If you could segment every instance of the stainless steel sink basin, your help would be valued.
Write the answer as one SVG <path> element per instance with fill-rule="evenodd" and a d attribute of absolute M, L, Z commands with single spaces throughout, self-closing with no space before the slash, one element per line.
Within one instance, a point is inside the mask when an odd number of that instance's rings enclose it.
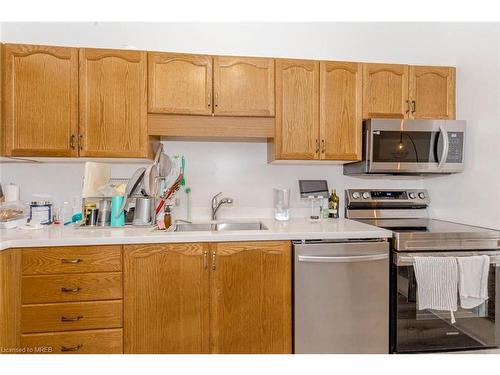
<path fill-rule="evenodd" d="M 212 231 L 213 224 L 207 223 L 200 223 L 196 224 L 188 223 L 184 223 L 180 224 L 176 224 L 174 227 L 174 231 L 177 232 L 200 231 Z"/>
<path fill-rule="evenodd" d="M 259 222 L 221 222 L 219 223 L 179 223 L 174 225 L 174 232 L 201 231 L 229 231 L 252 230 L 266 230 L 268 229 L 263 223 Z"/>
<path fill-rule="evenodd" d="M 268 229 L 265 225 L 260 222 L 250 223 L 243 223 L 230 222 L 226 223 L 218 223 L 215 225 L 217 231 L 226 231 L 237 230 L 235 231 L 244 230 L 266 230 Z"/>

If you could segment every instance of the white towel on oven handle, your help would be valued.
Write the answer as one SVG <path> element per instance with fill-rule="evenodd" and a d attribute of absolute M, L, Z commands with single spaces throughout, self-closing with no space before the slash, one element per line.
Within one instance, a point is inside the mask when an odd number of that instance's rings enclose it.
<path fill-rule="evenodd" d="M 460 304 L 463 309 L 470 309 L 478 306 L 485 302 L 488 298 L 488 285 L 489 263 L 489 256 L 485 255 L 478 255 L 480 256 L 461 257 L 457 257 L 459 280 L 459 288 Z"/>
<path fill-rule="evenodd" d="M 420 310 L 429 309 L 446 311 L 450 311 L 451 319 L 452 324 L 456 322 L 454 312 L 457 311 L 457 303 L 458 295 L 457 289 L 458 279 L 457 260 L 453 257 L 433 257 L 429 256 L 419 257 L 414 257 L 414 268 L 417 284 L 418 304 L 417 308 Z"/>

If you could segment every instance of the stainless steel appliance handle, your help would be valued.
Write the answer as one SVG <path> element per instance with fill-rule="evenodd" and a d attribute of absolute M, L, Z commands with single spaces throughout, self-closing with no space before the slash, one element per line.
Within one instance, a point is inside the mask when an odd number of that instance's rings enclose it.
<path fill-rule="evenodd" d="M 446 130 L 442 124 L 440 127 L 441 136 L 443 137 L 443 148 L 441 156 L 439 161 L 438 168 L 440 168 L 446 163 L 447 155 L 448 157 L 449 145 L 449 139 L 448 134 Z"/>
<path fill-rule="evenodd" d="M 415 263 L 414 256 L 422 256 L 420 257 L 428 256 L 437 257 L 441 256 L 446 257 L 463 257 L 479 255 L 488 255 L 490 258 L 490 264 L 497 266 L 495 267 L 500 267 L 500 254 L 496 253 L 491 254 L 478 252 L 463 252 L 459 255 L 454 253 L 440 253 L 433 252 L 425 254 L 417 254 L 413 256 L 398 255 L 394 258 L 394 262 L 396 266 L 411 266 Z"/>
<path fill-rule="evenodd" d="M 355 256 L 318 256 L 298 255 L 298 261 L 301 262 L 330 263 L 341 263 L 356 262 L 375 261 L 379 260 L 388 259 L 389 255 L 385 253 L 381 254 L 375 254 Z"/>

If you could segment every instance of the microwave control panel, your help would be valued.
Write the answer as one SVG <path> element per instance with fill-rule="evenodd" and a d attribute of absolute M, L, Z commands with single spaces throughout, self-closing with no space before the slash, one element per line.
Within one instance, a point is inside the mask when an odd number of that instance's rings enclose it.
<path fill-rule="evenodd" d="M 461 163 L 463 160 L 463 152 L 464 132 L 448 132 L 449 145 L 448 154 L 446 161 L 448 163 Z"/>

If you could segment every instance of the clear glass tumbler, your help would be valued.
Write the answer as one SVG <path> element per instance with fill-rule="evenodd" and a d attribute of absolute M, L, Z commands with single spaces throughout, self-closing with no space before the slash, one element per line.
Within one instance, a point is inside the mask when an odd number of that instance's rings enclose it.
<path fill-rule="evenodd" d="M 283 221 L 289 220 L 290 196 L 290 189 L 279 189 L 275 188 L 273 189 L 274 205 L 274 215 L 276 220 Z"/>

